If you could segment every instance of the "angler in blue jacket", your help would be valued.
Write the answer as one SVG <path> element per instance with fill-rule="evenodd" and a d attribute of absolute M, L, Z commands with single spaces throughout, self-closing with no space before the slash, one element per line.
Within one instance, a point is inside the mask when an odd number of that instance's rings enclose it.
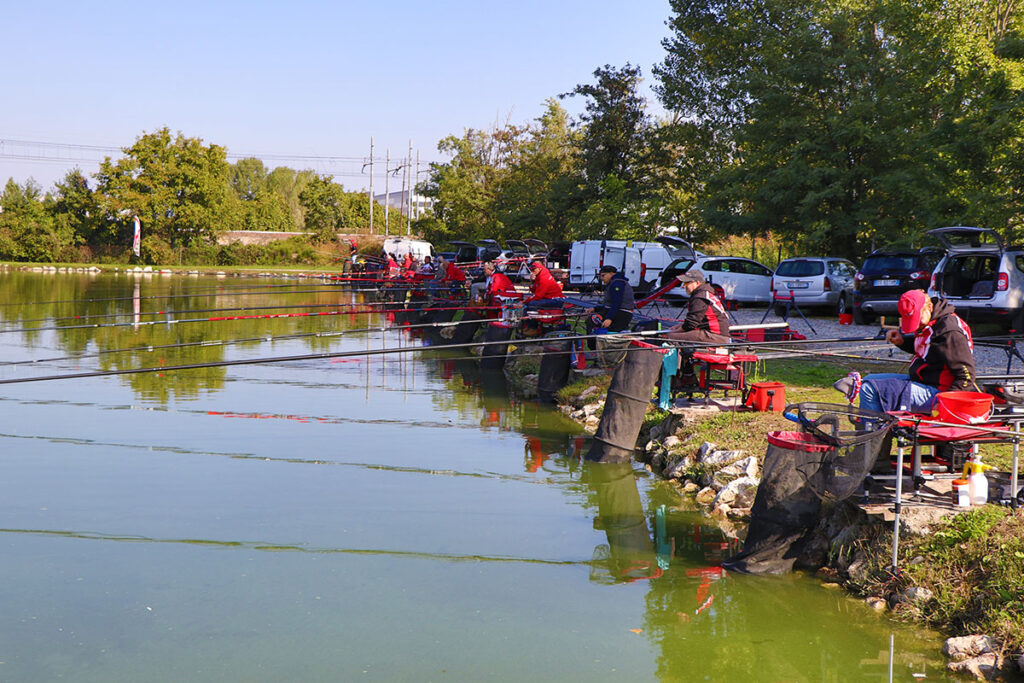
<path fill-rule="evenodd" d="M 586 320 L 588 334 L 592 334 L 596 329 L 601 328 L 610 332 L 617 332 L 627 329 L 631 321 L 635 302 L 633 290 L 624 274 L 620 273 L 615 266 L 605 265 L 599 271 L 599 278 L 605 287 L 604 298 L 601 305 L 586 311 L 590 315 Z M 588 340 L 593 348 L 593 339 Z"/>

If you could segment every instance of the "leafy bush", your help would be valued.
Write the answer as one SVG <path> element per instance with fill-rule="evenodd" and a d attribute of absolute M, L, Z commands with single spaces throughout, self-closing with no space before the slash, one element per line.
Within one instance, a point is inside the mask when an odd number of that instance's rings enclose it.
<path fill-rule="evenodd" d="M 176 261 L 174 251 L 167 241 L 157 236 L 147 236 L 140 244 L 140 258 L 141 262 L 149 265 L 164 265 L 171 264 Z"/>

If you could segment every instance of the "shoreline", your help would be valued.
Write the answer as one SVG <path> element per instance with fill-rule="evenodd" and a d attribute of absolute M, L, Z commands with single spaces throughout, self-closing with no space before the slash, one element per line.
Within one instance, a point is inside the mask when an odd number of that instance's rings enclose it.
<path fill-rule="evenodd" d="M 889 571 L 893 521 L 884 521 L 884 515 L 871 516 L 849 499 L 824 507 L 811 539 L 793 569 L 818 579 L 825 588 L 840 589 L 863 601 L 864 609 L 885 613 L 887 617 L 934 627 L 947 638 L 942 647 L 950 671 L 987 680 L 1024 680 L 1024 609 L 1007 617 L 985 619 L 983 612 L 1008 597 L 1011 604 L 1023 597 L 1006 593 L 978 565 L 1007 563 L 1024 569 L 1024 512 L 1011 512 L 992 503 L 952 514 L 905 513 L 901 518 L 901 570 L 894 577 Z M 697 408 L 677 408 L 666 413 L 650 408 L 641 430 L 634 458 L 655 476 L 672 484 L 681 499 L 690 500 L 728 535 L 742 539 L 759 482 L 765 452 L 752 437 L 749 448 L 719 447 L 701 436 L 707 424 L 724 419 L 751 427 L 748 437 L 772 422 L 770 414 L 737 411 L 726 413 Z M 607 385 L 606 378 L 579 377 L 557 395 L 559 409 L 593 435 L 602 411 Z M 949 603 L 961 597 L 963 609 L 952 609 Z M 1011 568 L 1010 574 L 1024 574 Z"/>

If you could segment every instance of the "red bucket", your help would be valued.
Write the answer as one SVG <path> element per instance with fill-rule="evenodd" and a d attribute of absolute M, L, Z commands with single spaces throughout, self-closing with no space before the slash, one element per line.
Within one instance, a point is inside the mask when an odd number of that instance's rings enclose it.
<path fill-rule="evenodd" d="M 776 412 L 783 412 L 785 407 L 785 385 L 780 382 L 760 382 L 752 385 L 745 404 L 757 411 L 765 412 L 769 411 Z"/>
<path fill-rule="evenodd" d="M 940 421 L 961 424 L 975 424 L 982 423 L 988 420 L 991 414 L 994 397 L 989 394 L 979 392 L 959 391 L 940 392 L 936 397 L 935 406 Z"/>
<path fill-rule="evenodd" d="M 839 313 L 838 316 L 838 321 L 840 325 L 853 325 L 853 317 L 852 313 Z"/>

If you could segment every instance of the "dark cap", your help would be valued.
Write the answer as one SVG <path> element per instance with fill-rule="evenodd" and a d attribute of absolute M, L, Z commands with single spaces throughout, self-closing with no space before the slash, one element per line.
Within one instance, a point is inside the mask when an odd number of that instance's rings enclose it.
<path fill-rule="evenodd" d="M 706 282 L 703 274 L 700 270 L 692 269 L 681 274 L 677 275 L 677 279 L 682 283 L 692 282 L 701 283 Z"/>
<path fill-rule="evenodd" d="M 599 273 L 615 273 L 619 270 L 614 266 L 609 265 L 605 265 L 599 269 Z"/>

